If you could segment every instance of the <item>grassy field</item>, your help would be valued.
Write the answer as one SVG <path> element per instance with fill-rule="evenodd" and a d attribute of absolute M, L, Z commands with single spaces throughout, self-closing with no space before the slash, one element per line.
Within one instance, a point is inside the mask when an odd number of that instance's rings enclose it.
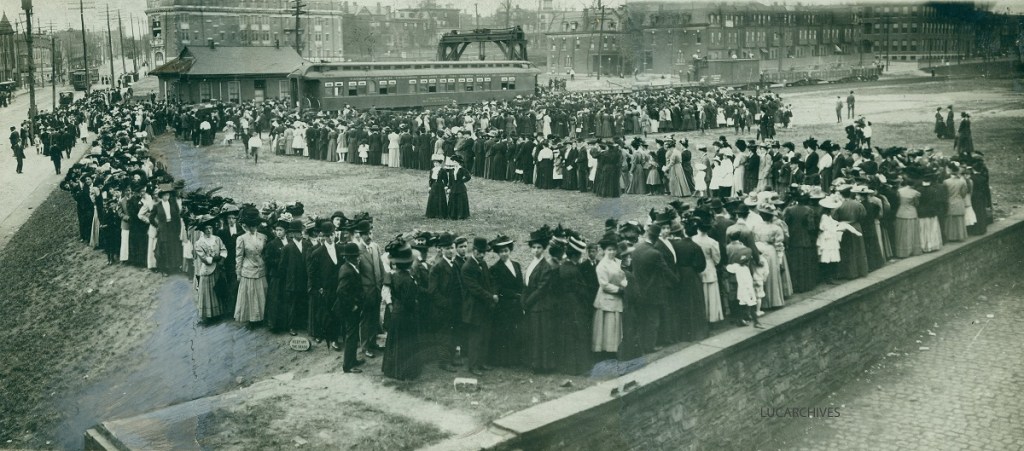
<path fill-rule="evenodd" d="M 83 431 L 61 432 L 61 425 L 76 412 L 81 389 L 99 380 L 111 377 L 151 357 L 139 352 L 141 342 L 151 339 L 160 325 L 153 313 L 165 300 L 155 293 L 170 281 L 187 282 L 121 266 L 107 267 L 101 254 L 77 243 L 74 204 L 67 194 L 55 191 L 0 253 L 0 344 L 4 348 L 0 376 L 0 447 L 30 448 L 73 447 L 75 442 L 52 444 L 62 433 L 74 439 Z M 671 198 L 654 196 L 626 196 L 614 200 L 576 192 L 542 191 L 524 185 L 481 180 L 468 183 L 473 219 L 457 222 L 424 219 L 427 184 L 424 172 L 314 162 L 301 158 L 268 156 L 257 166 L 236 157 L 238 150 L 218 147 L 195 149 L 165 136 L 156 141 L 153 150 L 165 160 L 174 174 L 187 180 L 190 188 L 224 186 L 223 193 L 244 202 L 302 200 L 308 212 L 367 211 L 374 215 L 378 242 L 414 228 L 493 237 L 499 232 L 511 235 L 518 243 L 513 259 L 528 262 L 524 241 L 529 231 L 544 223 L 563 223 L 597 240 L 607 217 L 640 218 L 652 207 L 664 207 Z M 1022 157 L 1024 103 L 1010 81 L 979 80 L 882 86 L 860 85 L 782 92 L 795 109 L 795 128 L 781 131 L 778 139 L 799 142 L 811 134 L 821 140 L 841 137 L 829 100 L 851 88 L 858 92 L 858 111 L 873 121 L 876 146 L 930 146 L 951 155 L 952 142 L 936 140 L 930 131 L 934 106 L 951 104 L 973 113 L 975 146 L 987 155 L 998 216 L 1024 204 Z M 430 367 L 417 383 L 391 382 L 379 375 L 379 359 L 370 362 L 364 377 L 487 420 L 592 384 L 587 378 L 538 377 L 524 371 L 498 370 L 484 376 L 480 393 L 468 394 L 451 391 L 451 375 Z M 231 324 L 215 325 L 247 360 L 207 357 L 199 364 L 221 363 L 224 380 L 233 381 L 244 364 L 246 379 L 260 379 L 291 370 L 299 377 L 339 369 L 341 354 L 317 349 L 311 355 L 287 352 L 285 338 Z M 723 132 L 731 141 L 736 136 L 722 129 L 702 136 L 698 133 L 681 134 L 695 144 L 707 144 Z M 157 355 L 177 366 L 197 365 L 190 354 Z M 217 382 L 220 392 L 237 386 L 236 382 Z M 167 335 L 167 340 L 189 340 L 188 336 Z M 573 387 L 560 387 L 564 379 L 573 379 Z"/>

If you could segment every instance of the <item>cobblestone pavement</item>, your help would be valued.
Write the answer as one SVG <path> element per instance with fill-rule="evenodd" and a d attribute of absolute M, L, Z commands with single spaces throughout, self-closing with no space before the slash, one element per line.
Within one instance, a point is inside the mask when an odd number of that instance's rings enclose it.
<path fill-rule="evenodd" d="M 900 450 L 909 449 L 948 450 L 1024 450 L 1024 345 L 1024 329 L 1020 326 L 1024 316 L 1021 306 L 1024 282 L 1017 282 L 1018 277 L 1008 271 L 992 277 L 986 287 L 963 299 L 962 308 L 944 313 L 933 327 L 918 331 L 908 331 L 908 340 L 895 346 L 872 367 L 845 383 L 829 396 L 812 407 L 837 407 L 840 416 L 836 418 L 765 418 L 779 424 L 779 429 L 758 448 L 766 450 L 807 450 L 840 449 Z"/>

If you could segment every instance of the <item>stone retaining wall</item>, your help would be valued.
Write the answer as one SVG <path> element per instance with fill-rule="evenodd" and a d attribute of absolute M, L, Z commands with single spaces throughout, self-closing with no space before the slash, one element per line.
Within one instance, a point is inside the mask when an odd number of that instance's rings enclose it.
<path fill-rule="evenodd" d="M 1024 264 L 1024 222 L 1017 216 L 991 227 L 988 235 L 960 244 L 945 245 L 939 252 L 896 262 L 870 274 L 867 278 L 845 283 L 762 318 L 768 329 L 738 328 L 724 332 L 652 363 L 638 371 L 498 419 L 482 431 L 439 444 L 433 449 L 562 450 L 633 449 L 747 449 L 755 447 L 777 422 L 762 417 L 761 408 L 829 407 L 817 404 L 831 391 L 890 351 L 894 345 L 931 326 L 944 309 L 955 309 L 962 298 L 973 297 L 971 288 L 989 282 L 986 275 L 999 269 Z"/>

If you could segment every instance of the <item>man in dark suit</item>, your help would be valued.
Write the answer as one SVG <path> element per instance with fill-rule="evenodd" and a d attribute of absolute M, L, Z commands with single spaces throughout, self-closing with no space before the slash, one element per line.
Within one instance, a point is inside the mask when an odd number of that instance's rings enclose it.
<path fill-rule="evenodd" d="M 11 131 L 9 138 L 12 148 L 13 154 L 17 161 L 16 172 L 17 174 L 21 174 L 23 170 L 23 161 L 25 157 L 23 149 L 23 142 L 20 135 L 14 126 L 10 127 Z"/>
<path fill-rule="evenodd" d="M 667 305 L 669 296 L 679 281 L 672 267 L 674 261 L 669 254 L 668 259 L 660 248 L 665 246 L 660 239 L 662 228 L 657 224 L 650 224 L 644 237 L 636 246 L 632 254 L 632 266 L 636 280 L 636 289 L 648 295 L 637 298 L 638 301 L 642 299 L 644 303 L 635 303 L 631 308 L 636 312 L 632 317 L 636 322 L 630 327 L 624 327 L 624 332 L 641 335 L 633 339 L 640 344 L 644 354 L 655 349 L 661 326 L 660 317 L 662 307 Z"/>
<path fill-rule="evenodd" d="M 493 319 L 493 312 L 499 298 L 492 288 L 490 273 L 484 260 L 486 254 L 490 249 L 487 239 L 482 237 L 474 237 L 471 254 L 467 259 L 461 271 L 465 292 L 462 308 L 462 321 L 467 328 L 468 336 L 469 369 L 471 373 L 477 376 L 483 376 L 482 370 L 490 369 L 484 364 L 488 358 L 487 353 Z"/>
<path fill-rule="evenodd" d="M 588 139 L 587 144 L 579 149 L 577 150 L 575 163 L 573 165 L 576 172 L 577 186 L 580 192 L 589 192 L 589 154 L 591 148 L 597 141 Z"/>
<path fill-rule="evenodd" d="M 369 358 L 375 357 L 375 353 L 380 349 L 376 340 L 380 330 L 380 314 L 381 292 L 383 285 L 384 270 L 379 246 L 372 239 L 372 228 L 371 219 L 365 218 L 356 223 L 353 227 L 354 235 L 352 241 L 360 247 L 360 255 L 357 266 L 362 279 L 364 294 L 364 303 L 361 307 L 363 317 L 360 327 L 361 342 L 364 355 Z"/>
<path fill-rule="evenodd" d="M 336 332 L 344 342 L 343 361 L 343 371 L 347 373 L 359 373 L 363 371 L 356 367 L 364 362 L 357 360 L 361 314 L 360 309 L 365 303 L 362 277 L 357 266 L 361 253 L 359 246 L 350 242 L 339 246 L 338 257 L 341 263 L 335 295 L 335 300 L 331 311 L 332 321 L 337 328 Z M 338 349 L 335 343 L 332 348 Z"/>
<path fill-rule="evenodd" d="M 335 227 L 333 223 L 325 222 L 318 229 L 322 245 L 314 247 L 307 260 L 307 275 L 310 336 L 318 343 L 325 339 L 333 349 L 339 349 L 336 342 L 341 327 L 333 319 L 329 312 L 336 297 L 335 292 L 338 286 L 339 269 L 341 264 L 338 256 L 340 252 L 340 246 L 335 243 L 334 234 Z"/>
<path fill-rule="evenodd" d="M 297 335 L 296 329 L 303 326 L 303 315 L 306 309 L 308 285 L 306 261 L 306 256 L 312 246 L 311 242 L 303 238 L 302 234 L 304 229 L 303 224 L 300 220 L 294 220 L 289 224 L 288 235 L 288 242 L 283 248 L 279 269 L 281 273 L 283 285 L 285 309 L 286 313 L 284 324 L 288 325 L 290 335 Z"/>
<path fill-rule="evenodd" d="M 439 368 L 449 372 L 455 372 L 452 366 L 455 362 L 455 348 L 465 344 L 460 341 L 461 317 L 463 294 L 463 287 L 460 273 L 461 269 L 455 261 L 455 237 L 449 233 L 443 233 L 436 243 L 442 257 L 429 269 L 427 292 L 432 305 L 425 327 L 428 337 L 432 335 L 435 341 L 441 345 L 439 360 Z"/>

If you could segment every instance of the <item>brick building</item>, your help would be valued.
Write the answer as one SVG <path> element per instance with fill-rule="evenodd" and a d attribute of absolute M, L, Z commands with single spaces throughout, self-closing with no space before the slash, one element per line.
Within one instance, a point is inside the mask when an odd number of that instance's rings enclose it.
<path fill-rule="evenodd" d="M 402 59 L 400 48 L 408 55 L 424 52 L 431 55 L 435 52 L 438 38 L 445 31 L 459 28 L 459 9 L 432 7 L 393 10 L 390 6 L 362 4 L 356 2 L 323 0 L 304 0 L 305 7 L 299 21 L 299 44 L 302 56 L 309 59 L 337 61 L 346 60 Z M 147 0 L 146 14 L 149 19 L 151 59 L 158 66 L 189 45 L 206 45 L 208 38 L 221 46 L 250 46 L 254 47 L 295 46 L 295 26 L 294 3 L 283 0 Z"/>
<path fill-rule="evenodd" d="M 15 42 L 15 31 L 10 22 L 5 12 L 0 20 L 0 82 L 9 81 L 18 81 L 16 76 L 18 60 Z"/>

